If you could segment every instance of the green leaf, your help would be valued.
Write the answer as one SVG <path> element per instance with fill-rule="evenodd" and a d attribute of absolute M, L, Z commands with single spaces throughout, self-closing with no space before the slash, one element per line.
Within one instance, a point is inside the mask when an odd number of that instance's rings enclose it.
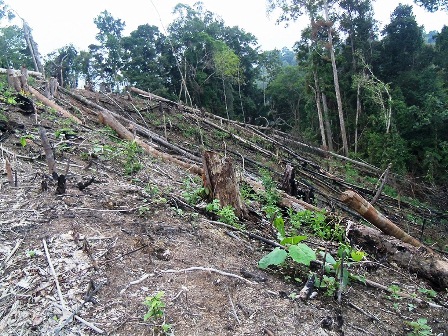
<path fill-rule="evenodd" d="M 283 239 L 280 243 L 282 245 L 295 245 L 308 238 L 306 237 L 308 236 L 294 236 L 292 237 L 288 237 Z"/>
<path fill-rule="evenodd" d="M 295 261 L 302 264 L 309 266 L 311 261 L 316 260 L 316 255 L 314 251 L 309 247 L 305 244 L 300 243 L 296 245 L 291 245 L 288 249 L 290 257 Z"/>
<path fill-rule="evenodd" d="M 258 263 L 258 267 L 262 269 L 266 269 L 268 266 L 273 265 L 279 265 L 283 263 L 288 255 L 286 251 L 277 247 L 267 255 L 262 258 Z"/>
<path fill-rule="evenodd" d="M 351 257 L 355 262 L 359 262 L 360 261 L 365 257 L 366 253 L 362 251 L 351 251 Z"/>
<path fill-rule="evenodd" d="M 326 253 L 326 254 L 322 251 L 318 253 L 322 256 L 325 256 L 325 263 L 331 265 L 335 265 L 336 263 L 336 261 L 330 253 Z"/>

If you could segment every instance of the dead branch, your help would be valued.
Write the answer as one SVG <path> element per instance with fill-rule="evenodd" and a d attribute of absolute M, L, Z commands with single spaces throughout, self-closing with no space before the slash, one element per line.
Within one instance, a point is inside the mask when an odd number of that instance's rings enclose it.
<path fill-rule="evenodd" d="M 99 121 L 104 124 L 109 126 L 117 132 L 119 136 L 125 139 L 130 141 L 134 141 L 144 149 L 148 153 L 163 160 L 168 162 L 172 162 L 178 165 L 195 174 L 202 175 L 203 170 L 199 167 L 193 164 L 190 164 L 180 160 L 168 154 L 159 151 L 145 142 L 138 138 L 134 138 L 134 135 L 129 131 L 120 123 L 109 113 L 103 112 L 99 112 Z"/>
<path fill-rule="evenodd" d="M 383 285 L 373 281 L 366 279 L 365 282 L 366 285 L 383 290 L 389 293 L 392 293 L 411 300 L 416 302 L 420 304 L 425 304 L 433 308 L 443 308 L 445 307 L 439 305 L 432 302 L 428 302 L 410 295 L 406 293 L 399 291 L 394 291 Z"/>
<path fill-rule="evenodd" d="M 105 332 L 93 324 L 85 320 L 77 315 L 73 315 L 74 318 L 80 322 L 84 324 L 93 330 L 100 334 L 102 334 Z M 55 303 L 56 302 L 51 302 L 52 305 L 59 309 L 64 313 L 62 314 L 72 314 L 72 312 L 66 308 L 62 306 Z"/>
<path fill-rule="evenodd" d="M 392 165 L 390 162 L 389 164 L 385 171 L 380 178 L 381 182 L 381 183 L 376 192 L 371 202 L 369 203 L 372 205 L 374 205 L 379 198 L 386 182 L 387 182 L 388 175 L 391 167 Z"/>
<path fill-rule="evenodd" d="M 250 285 L 257 285 L 257 283 L 255 282 L 250 281 L 242 277 L 232 273 L 230 273 L 213 268 L 207 267 L 191 267 L 189 268 L 177 270 L 160 270 L 161 273 L 180 273 L 192 271 L 197 271 L 214 272 L 223 275 L 231 277 L 236 278 Z"/>
<path fill-rule="evenodd" d="M 146 152 L 163 160 L 175 163 L 188 170 L 198 175 L 202 175 L 202 169 L 194 165 L 182 161 L 168 154 L 161 152 L 138 138 L 134 137 L 134 134 L 119 122 L 119 120 L 130 125 L 133 128 L 140 132 L 147 134 L 151 138 L 172 149 L 184 156 L 193 159 L 197 162 L 198 158 L 183 150 L 177 146 L 171 144 L 157 136 L 155 134 L 134 122 L 131 121 L 96 104 L 77 94 L 75 94 L 66 89 L 60 88 L 61 91 L 73 97 L 86 105 L 100 110 L 100 112 L 96 112 L 100 119 L 100 122 L 104 122 L 114 129 L 120 136 L 122 138 L 132 141 L 136 141 Z M 117 126 L 117 129 L 113 128 Z"/>
<path fill-rule="evenodd" d="M 0 269 L 5 268 L 6 268 L 7 264 L 9 260 L 14 254 L 18 249 L 23 241 L 23 239 L 19 239 L 16 243 L 15 247 L 12 250 L 2 263 L 0 265 Z M 3 273 L 3 270 L 2 271 Z"/>
<path fill-rule="evenodd" d="M 43 239 L 43 244 L 47 259 L 50 269 L 51 273 L 53 276 L 56 286 L 60 301 L 63 309 L 66 309 L 65 303 L 60 287 L 57 274 L 56 273 L 53 266 L 49 252 L 47 247 L 46 240 L 47 239 Z"/>
<path fill-rule="evenodd" d="M 31 76 L 39 78 L 43 78 L 43 77 L 42 73 L 34 71 L 29 71 L 28 69 L 27 73 L 30 77 Z M 2 68 L 0 68 L 0 74 L 6 74 L 8 73 L 8 69 Z M 19 75 L 21 74 L 21 70 L 18 70 L 12 69 L 14 75 Z"/>

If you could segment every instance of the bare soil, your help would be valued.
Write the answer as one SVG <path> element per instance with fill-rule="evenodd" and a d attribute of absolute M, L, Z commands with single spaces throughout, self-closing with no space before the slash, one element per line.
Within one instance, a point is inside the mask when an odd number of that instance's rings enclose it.
<path fill-rule="evenodd" d="M 1 140 L 3 160 L 8 157 L 17 176 L 17 186 L 10 186 L 3 169 L 0 210 L 0 335 L 94 335 L 100 332 L 74 318 L 65 323 L 61 305 L 109 335 L 163 335 L 161 324 L 172 324 L 171 332 L 176 335 L 406 335 L 412 330 L 407 323 L 424 317 L 436 336 L 448 332 L 447 291 L 439 291 L 435 300 L 446 307 L 434 308 L 352 281 L 343 293 L 341 304 L 321 290 L 316 297 L 304 302 L 295 298 L 308 278 L 309 269 L 299 267 L 271 268 L 266 271 L 257 268 L 257 262 L 273 248 L 212 222 L 210 218 L 183 205 L 180 201 L 187 180 L 194 181 L 194 176 L 174 165 L 140 153 L 137 158 L 143 169 L 130 175 L 126 174 L 127 159 L 124 154 L 114 156 L 113 149 L 122 145 L 98 124 L 87 107 L 63 95 L 57 102 L 84 120 L 85 126 L 72 124 L 43 107 L 38 108 L 37 124 L 45 127 L 56 154 L 58 172 L 64 175 L 68 157 L 70 161 L 66 193 L 56 195 L 56 182 L 49 175 L 38 134 L 35 114 L 23 114 L 17 107 L 3 106 L 10 121 L 10 130 L 4 131 Z M 431 289 L 431 284 L 384 260 L 376 260 L 374 256 L 368 256 L 369 262 L 356 266 L 356 273 L 386 286 L 397 285 L 402 291 L 430 301 L 419 289 Z M 193 132 L 188 142 L 187 126 L 176 126 L 175 119 L 191 120 L 174 109 L 167 111 L 168 139 L 199 152 L 201 135 Z M 164 292 L 163 300 L 166 304 L 163 318 L 143 320 L 147 308 L 142 301 L 160 291 Z M 212 136 L 221 137 L 228 149 L 255 160 L 258 156 L 251 149 L 236 146 L 232 140 L 204 128 L 203 132 L 209 135 L 206 145 L 213 146 Z M 102 94 L 103 105 L 119 113 L 127 110 L 128 102 L 120 97 L 114 97 L 116 104 Z M 265 235 L 269 231 L 263 228 L 261 222 L 247 222 L 245 226 Z M 151 128 L 163 135 L 165 131 L 160 115 Z M 78 183 L 94 177 L 94 183 L 79 191 Z M 142 114 L 147 102 L 138 100 L 133 103 Z M 62 296 L 58 292 L 56 282 L 49 265 L 50 260 L 54 268 Z M 326 242 L 311 237 L 316 245 L 327 246 Z M 70 133 L 67 128 L 75 132 L 56 138 L 57 133 Z M 84 92 L 85 96 L 94 99 L 94 93 Z M 274 168 L 273 160 L 263 163 Z M 49 248 L 46 255 L 43 240 Z M 250 163 L 246 162 L 245 169 L 250 170 Z"/>

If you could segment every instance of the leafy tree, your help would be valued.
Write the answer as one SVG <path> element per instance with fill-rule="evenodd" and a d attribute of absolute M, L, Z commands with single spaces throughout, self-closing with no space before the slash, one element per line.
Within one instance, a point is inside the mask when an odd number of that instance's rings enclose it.
<path fill-rule="evenodd" d="M 78 73 L 76 70 L 76 66 L 75 64 L 78 56 L 78 52 L 74 46 L 70 44 L 55 51 L 47 55 L 47 60 L 45 65 L 46 73 L 56 78 L 61 86 L 65 86 L 71 88 L 76 88 L 78 84 Z"/>
<path fill-rule="evenodd" d="M 177 5 L 174 11 L 176 18 L 169 27 L 170 39 L 177 62 L 176 66 L 170 72 L 171 82 L 178 86 L 171 89 L 178 92 L 178 96 L 188 103 L 204 107 L 217 114 L 226 115 L 226 111 L 241 111 L 241 115 L 247 112 L 253 113 L 257 110 L 254 101 L 254 80 L 256 72 L 255 66 L 258 54 L 252 46 L 256 41 L 252 35 L 244 32 L 237 27 L 226 27 L 221 19 L 203 8 L 201 3 L 196 3 L 195 8 L 182 4 Z M 223 80 L 224 68 L 231 71 L 233 80 Z M 236 65 L 239 58 L 239 66 Z"/>
<path fill-rule="evenodd" d="M 339 82 L 339 76 L 337 68 L 336 59 L 333 42 L 333 37 L 334 33 L 333 28 L 334 22 L 332 18 L 330 18 L 330 6 L 337 2 L 324 0 L 322 1 L 316 0 L 312 1 L 302 0 L 269 0 L 270 7 L 271 11 L 278 7 L 282 9 L 282 13 L 279 20 L 295 20 L 306 13 L 309 17 L 311 23 L 312 33 L 313 37 L 317 37 L 322 32 L 326 35 L 327 41 L 326 47 L 330 57 L 332 68 L 334 87 L 337 105 L 340 127 L 340 132 L 343 145 L 344 154 L 348 157 L 348 143 L 344 117 L 341 93 Z M 321 132 L 324 138 L 322 118 L 320 111 L 319 116 L 321 127 Z M 323 12 L 324 16 L 324 20 L 318 17 L 318 12 Z"/>
<path fill-rule="evenodd" d="M 381 59 L 381 66 L 384 78 L 388 81 L 392 81 L 399 73 L 413 69 L 416 65 L 415 61 L 418 54 L 421 50 L 423 46 L 423 30 L 417 23 L 414 15 L 412 11 L 412 6 L 399 4 L 391 15 L 391 22 L 384 28 L 383 33 L 384 37 L 382 42 L 383 48 Z"/>
<path fill-rule="evenodd" d="M 120 20 L 122 19 L 116 19 L 106 10 L 93 20 L 99 31 L 96 36 L 99 45 L 89 45 L 89 52 L 91 52 L 94 72 L 92 78 L 98 78 L 114 88 L 121 80 L 121 70 L 123 65 L 121 44 L 122 32 L 126 24 Z"/>
<path fill-rule="evenodd" d="M 0 50 L 3 50 L 0 54 L 0 65 L 5 68 L 11 66 L 14 68 L 19 69 L 23 64 L 27 67 L 33 67 L 33 63 L 23 35 L 23 30 L 17 26 L 13 25 L 8 27 L 0 28 Z"/>
<path fill-rule="evenodd" d="M 292 125 L 295 131 L 300 132 L 301 118 L 304 117 L 301 113 L 301 109 L 303 109 L 306 101 L 306 94 L 304 91 L 305 73 L 299 66 L 284 66 L 279 70 L 277 75 L 271 80 L 267 88 L 267 94 L 271 103 L 270 110 L 270 115 L 274 121 L 282 121 Z"/>
<path fill-rule="evenodd" d="M 10 7 L 3 1 L 5 0 L 0 0 L 0 20 L 7 18 L 8 20 L 12 20 L 15 16 L 14 12 L 10 9 Z"/>
<path fill-rule="evenodd" d="M 438 10 L 443 10 L 448 11 L 448 0 L 414 0 L 414 2 L 420 6 L 422 6 L 427 10 L 431 12 L 434 12 Z"/>
<path fill-rule="evenodd" d="M 140 26 L 127 37 L 122 37 L 123 57 L 123 74 L 125 78 L 130 84 L 150 91 L 160 95 L 169 96 L 167 89 L 165 86 L 168 82 L 166 65 L 163 59 L 163 54 L 172 54 L 168 49 L 166 38 L 156 26 L 152 26 L 145 24 Z M 170 60 L 174 63 L 174 59 Z"/>
<path fill-rule="evenodd" d="M 282 55 L 279 50 L 275 49 L 276 50 L 266 51 L 259 55 L 259 68 L 260 66 L 259 75 L 259 84 L 263 91 L 263 104 L 267 105 L 266 95 L 266 91 L 267 87 L 272 80 L 278 74 L 282 67 Z"/>

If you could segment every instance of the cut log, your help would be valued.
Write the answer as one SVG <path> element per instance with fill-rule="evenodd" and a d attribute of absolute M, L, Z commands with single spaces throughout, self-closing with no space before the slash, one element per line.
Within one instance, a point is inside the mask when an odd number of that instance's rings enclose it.
<path fill-rule="evenodd" d="M 118 114 L 108 110 L 97 104 L 92 102 L 84 97 L 78 94 L 76 94 L 64 88 L 60 87 L 59 89 L 63 92 L 67 94 L 81 102 L 86 105 L 92 107 L 105 113 L 109 114 L 123 124 L 129 124 L 131 128 L 135 130 L 140 134 L 145 136 L 149 138 L 155 142 L 167 148 L 177 152 L 184 157 L 196 162 L 200 162 L 201 161 L 200 157 L 195 156 L 188 152 L 184 149 L 178 146 L 174 145 L 163 139 L 155 133 L 148 129 Z"/>
<path fill-rule="evenodd" d="M 205 186 L 210 192 L 211 199 L 219 199 L 221 207 L 229 205 L 233 207 L 236 215 L 241 218 L 247 218 L 248 212 L 241 198 L 238 183 L 233 166 L 232 160 L 228 157 L 222 158 L 218 153 L 210 151 L 205 151 L 203 155 L 203 168 L 205 176 Z"/>
<path fill-rule="evenodd" d="M 31 76 L 39 78 L 43 78 L 43 77 L 42 73 L 34 71 L 27 71 L 27 73 L 30 77 Z M 0 74 L 6 74 L 8 73 L 8 69 L 2 68 L 0 68 Z M 21 74 L 21 70 L 14 70 L 13 68 L 13 71 L 15 75 L 19 75 Z"/>
<path fill-rule="evenodd" d="M 422 246 L 421 242 L 407 234 L 386 217 L 380 213 L 366 200 L 361 196 L 353 191 L 349 190 L 343 192 L 341 196 L 341 201 L 349 205 L 352 209 L 356 211 L 361 215 L 368 221 L 374 225 L 378 228 L 383 232 L 389 235 L 397 238 L 404 242 L 412 245 L 418 247 Z"/>
<path fill-rule="evenodd" d="M 160 158 L 165 161 L 172 162 L 184 168 L 189 171 L 198 175 L 202 175 L 203 171 L 201 168 L 193 164 L 190 164 L 180 160 L 168 154 L 159 151 L 153 147 L 146 143 L 141 139 L 137 137 L 134 137 L 133 133 L 131 132 L 109 113 L 105 111 L 101 111 L 103 112 L 98 112 L 99 121 L 103 124 L 109 126 L 117 132 L 121 138 L 131 141 L 134 141 L 143 148 L 143 150 L 152 155 Z"/>
<path fill-rule="evenodd" d="M 82 121 L 75 116 L 70 113 L 52 101 L 47 98 L 39 92 L 32 87 L 30 85 L 29 89 L 32 94 L 40 101 L 47 106 L 53 108 L 57 111 L 62 115 L 73 120 L 74 121 L 79 124 L 82 124 Z"/>
<path fill-rule="evenodd" d="M 389 262 L 395 263 L 404 269 L 417 274 L 421 277 L 430 280 L 432 284 L 440 288 L 448 288 L 448 262 L 444 260 L 436 253 L 430 253 L 426 250 L 417 248 L 392 237 L 387 238 L 377 229 L 354 223 L 350 223 L 347 235 L 351 242 L 361 246 L 367 252 L 374 255 L 379 259 L 386 257 Z"/>

